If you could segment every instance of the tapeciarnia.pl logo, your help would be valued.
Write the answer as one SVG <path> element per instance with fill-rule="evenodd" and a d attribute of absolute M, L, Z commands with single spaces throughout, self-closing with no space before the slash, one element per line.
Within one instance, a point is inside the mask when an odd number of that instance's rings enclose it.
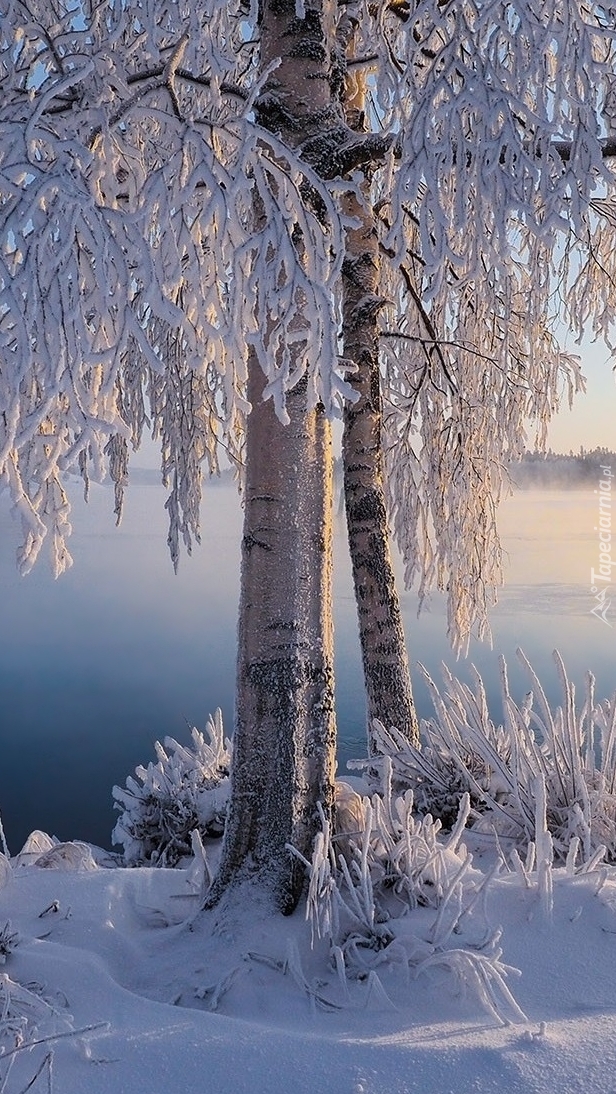
<path fill-rule="evenodd" d="M 613 473 L 610 465 L 600 465 L 601 474 L 599 489 L 595 491 L 599 500 L 599 523 L 594 530 L 598 532 L 599 562 L 598 571 L 591 567 L 591 592 L 596 603 L 589 611 L 607 625 L 611 627 L 612 623 L 608 618 L 608 613 L 611 603 L 610 593 L 613 576 L 612 570 L 616 565 L 616 559 L 612 559 L 612 485 Z"/>

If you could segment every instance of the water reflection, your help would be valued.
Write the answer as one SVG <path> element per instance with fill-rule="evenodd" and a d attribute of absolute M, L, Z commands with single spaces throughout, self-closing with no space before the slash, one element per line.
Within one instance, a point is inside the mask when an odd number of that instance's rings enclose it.
<path fill-rule="evenodd" d="M 0 633 L 0 809 L 11 849 L 16 850 L 31 829 L 38 826 L 63 838 L 83 838 L 108 846 L 114 819 L 109 788 L 153 757 L 152 742 L 169 734 L 187 742 L 190 724 L 203 725 L 208 712 L 220 705 L 230 728 L 232 713 L 241 516 L 239 500 L 231 485 L 214 485 L 205 492 L 202 543 L 174 576 L 167 552 L 162 490 L 144 484 L 131 487 L 122 527 L 113 529 L 111 491 L 95 487 L 87 509 L 76 488 L 73 500 L 73 569 L 56 583 L 44 564 L 23 580 L 13 566 L 17 535 L 5 502 L 0 507 L 0 587 L 2 607 Z M 550 652 L 556 644 L 579 687 L 589 665 L 597 676 L 599 694 L 611 693 L 616 686 L 616 593 L 612 628 L 590 615 L 589 573 L 594 560 L 595 500 L 591 494 L 520 493 L 502 507 L 502 528 L 509 557 L 508 582 L 492 617 L 495 650 L 506 654 L 513 693 L 520 697 L 530 686 L 514 655 L 521 644 L 555 701 L 559 689 Z M 336 525 L 335 613 L 337 694 L 341 767 L 364 748 L 364 705 L 349 564 L 346 557 L 343 518 Z M 453 661 L 445 636 L 445 606 L 437 595 L 418 621 L 416 596 L 404 594 L 403 609 L 410 654 L 438 678 L 441 660 Z M 473 642 L 469 656 L 483 674 L 495 717 L 500 717 L 497 654 Z M 416 697 L 421 717 L 432 713 L 426 687 L 416 672 Z M 455 670 L 469 680 L 469 664 L 462 661 Z"/>

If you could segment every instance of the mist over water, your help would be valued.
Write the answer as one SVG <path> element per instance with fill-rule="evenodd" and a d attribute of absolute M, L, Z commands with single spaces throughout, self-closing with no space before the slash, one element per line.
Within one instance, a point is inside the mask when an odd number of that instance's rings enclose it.
<path fill-rule="evenodd" d="M 112 490 L 94 486 L 88 507 L 74 486 L 71 548 L 75 562 L 69 573 L 54 582 L 46 562 L 21 579 L 14 562 L 19 535 L 4 498 L 0 504 L 0 744 L 0 810 L 11 852 L 17 851 L 32 828 L 41 828 L 63 839 L 78 838 L 109 846 L 114 817 L 110 788 L 154 757 L 153 742 L 168 735 L 188 743 L 192 724 L 203 729 L 208 713 L 221 706 L 227 728 L 232 728 L 241 509 L 235 488 L 227 483 L 206 487 L 202 519 L 202 543 L 174 574 L 167 552 L 164 490 L 148 484 L 148 471 L 129 489 L 122 526 L 114 528 Z M 557 645 L 578 688 L 583 687 L 586 668 L 594 670 L 599 698 L 616 690 L 616 581 L 605 621 L 591 614 L 590 569 L 597 564 L 597 499 L 591 488 L 579 491 L 521 491 L 501 506 L 501 528 L 507 563 L 507 583 L 491 616 L 495 651 L 473 641 L 468 658 L 456 664 L 447 641 L 445 604 L 437 595 L 417 620 L 417 598 L 412 592 L 403 594 L 404 619 L 420 716 L 431 717 L 432 707 L 416 664 L 420 660 L 438 682 L 442 660 L 469 682 L 471 661 L 483 675 L 493 718 L 500 721 L 498 653 L 506 655 L 513 697 L 520 699 L 531 686 L 514 653 L 522 645 L 553 703 L 560 694 L 551 650 Z M 365 754 L 365 719 L 359 647 L 343 516 L 337 516 L 334 599 L 340 772 L 349 758 Z"/>

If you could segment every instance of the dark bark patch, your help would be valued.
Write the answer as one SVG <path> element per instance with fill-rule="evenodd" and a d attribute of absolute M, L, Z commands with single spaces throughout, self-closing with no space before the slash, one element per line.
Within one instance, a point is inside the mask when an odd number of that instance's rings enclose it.
<path fill-rule="evenodd" d="M 325 47 L 325 36 L 319 12 L 311 9 L 306 11 L 304 19 L 295 18 L 290 21 L 284 35 L 298 39 L 289 52 L 289 56 L 296 59 L 307 59 L 319 65 L 323 64 L 327 59 L 327 51 Z"/>
<path fill-rule="evenodd" d="M 249 554 L 254 547 L 259 547 L 265 551 L 269 552 L 273 551 L 273 547 L 265 541 L 258 539 L 254 534 L 250 533 L 243 536 L 242 543 L 242 550 Z"/>
<path fill-rule="evenodd" d="M 334 106 L 330 105 L 317 111 L 308 111 L 299 115 L 294 114 L 286 108 L 282 101 L 276 84 L 268 82 L 255 104 L 255 116 L 260 125 L 272 132 L 279 132 L 285 130 L 289 133 L 306 134 L 317 133 L 321 134 L 324 130 L 328 130 L 334 125 L 339 125 L 339 117 Z"/>
<path fill-rule="evenodd" d="M 247 677 L 251 686 L 269 708 L 273 707 L 281 718 L 285 719 L 295 707 L 293 698 L 304 684 L 317 682 L 320 672 L 319 667 L 305 658 L 294 656 L 284 657 L 252 662 L 247 669 Z M 290 725 L 294 724 L 292 719 Z"/>
<path fill-rule="evenodd" d="M 320 42 L 311 37 L 301 37 L 292 48 L 289 55 L 295 59 L 305 59 L 310 60 L 316 64 L 321 64 L 326 61 L 327 53 L 324 45 Z"/>
<path fill-rule="evenodd" d="M 371 402 L 373 407 L 376 408 L 380 418 L 381 406 L 381 394 L 380 377 L 377 369 L 371 370 L 370 381 L 370 388 Z"/>
<path fill-rule="evenodd" d="M 290 21 L 285 32 L 285 36 L 310 36 L 320 41 L 324 41 L 325 37 L 322 24 L 320 13 L 313 9 L 308 9 L 305 14 L 305 19 L 294 18 Z"/>
<path fill-rule="evenodd" d="M 368 252 L 364 252 L 363 254 L 351 257 L 345 257 L 342 266 L 342 274 L 350 283 L 361 289 L 366 285 L 366 279 L 369 279 L 367 287 L 373 283 L 378 269 L 378 265 L 373 255 Z"/>
<path fill-rule="evenodd" d="M 255 117 L 258 124 L 271 132 L 278 132 L 282 130 L 292 133 L 300 133 L 303 129 L 303 122 L 284 107 L 276 90 L 266 85 L 263 92 L 255 103 Z"/>
<path fill-rule="evenodd" d="M 390 302 L 385 298 L 381 297 L 373 293 L 366 293 L 357 303 L 350 313 L 350 324 L 356 328 L 367 325 L 373 324 L 379 311 Z"/>
<path fill-rule="evenodd" d="M 345 175 L 358 168 L 382 160 L 393 140 L 393 134 L 375 134 L 357 135 L 345 125 L 339 125 L 327 132 L 318 135 L 302 145 L 302 158 L 309 162 L 323 178 L 332 178 Z"/>
<path fill-rule="evenodd" d="M 296 0 L 269 0 L 267 7 L 270 12 L 275 15 L 284 15 L 286 14 L 295 16 L 296 6 Z"/>
<path fill-rule="evenodd" d="M 357 462 L 345 465 L 345 480 L 348 480 L 350 476 L 369 473 L 372 474 L 374 470 L 374 461 L 370 459 L 362 463 Z M 345 489 L 353 493 L 362 488 L 361 483 L 352 484 L 347 481 L 345 484 Z M 365 447 L 362 452 L 366 452 Z"/>
<path fill-rule="evenodd" d="M 358 498 L 352 500 L 348 507 L 348 518 L 350 524 L 364 522 L 385 524 L 387 519 L 384 500 L 380 494 L 374 490 L 370 490 L 365 492 Z"/>
<path fill-rule="evenodd" d="M 316 188 L 307 182 L 302 182 L 300 186 L 300 194 L 307 208 L 312 211 L 321 225 L 326 226 L 329 222 L 327 206 L 322 196 Z"/>

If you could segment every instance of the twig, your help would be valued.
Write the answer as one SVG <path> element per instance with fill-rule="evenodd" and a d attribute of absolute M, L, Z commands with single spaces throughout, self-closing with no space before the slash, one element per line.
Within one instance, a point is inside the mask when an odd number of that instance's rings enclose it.
<path fill-rule="evenodd" d="M 0 841 L 2 846 L 2 850 L 7 859 L 10 859 L 10 854 L 6 840 L 2 820 L 0 814 Z"/>
<path fill-rule="evenodd" d="M 110 1028 L 110 1022 L 101 1022 L 74 1030 L 67 1031 L 23 1043 L 5 1052 L 0 1058 L 1 1062 L 20 1052 L 28 1050 L 39 1045 L 56 1041 L 62 1039 L 78 1036 L 98 1030 L 104 1030 L 108 1031 Z"/>

